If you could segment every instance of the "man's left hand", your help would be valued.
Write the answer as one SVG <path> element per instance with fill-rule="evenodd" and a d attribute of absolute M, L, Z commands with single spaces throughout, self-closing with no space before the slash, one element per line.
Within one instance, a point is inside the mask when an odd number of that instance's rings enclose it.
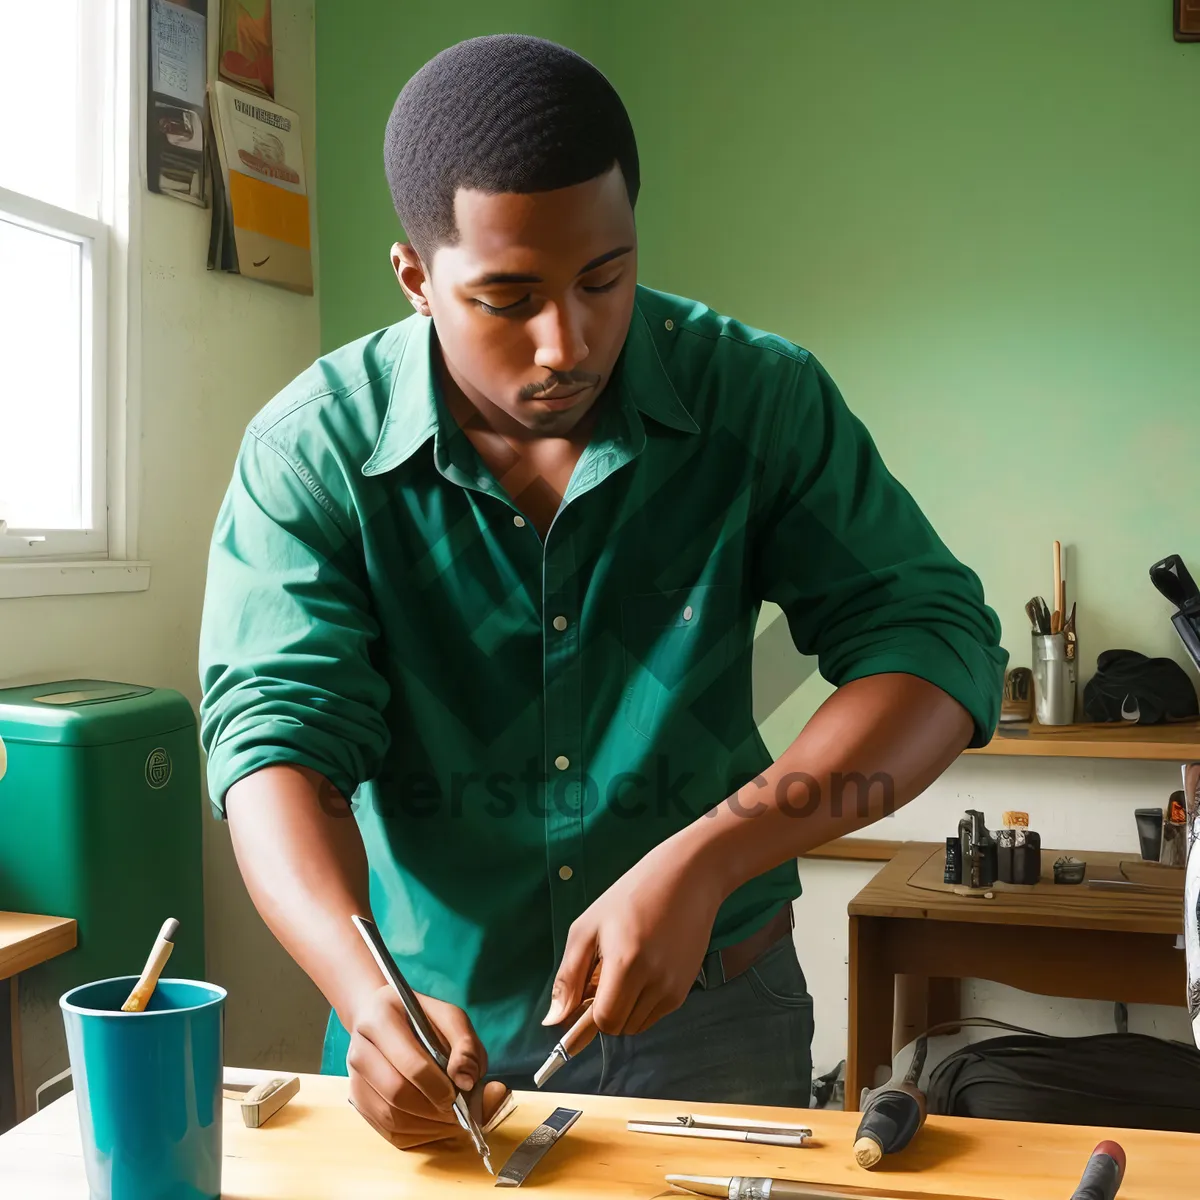
<path fill-rule="evenodd" d="M 642 1031 L 683 1004 L 699 973 L 723 896 L 712 872 L 687 849 L 687 842 L 678 835 L 655 847 L 606 891 L 573 922 L 553 988 L 551 1008 L 542 1024 L 554 1026 L 578 1011 L 598 960 L 600 967 L 592 1012 L 598 1030 L 608 1035 L 631 1035 Z"/>

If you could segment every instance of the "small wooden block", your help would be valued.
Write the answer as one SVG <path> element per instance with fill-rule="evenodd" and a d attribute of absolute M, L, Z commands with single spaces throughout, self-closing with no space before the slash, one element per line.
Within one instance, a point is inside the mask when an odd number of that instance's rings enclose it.
<path fill-rule="evenodd" d="M 244 1123 L 249 1128 L 259 1128 L 287 1104 L 290 1099 L 299 1092 L 299 1080 L 296 1075 L 275 1077 L 252 1088 L 241 1102 L 241 1111 Z"/>
<path fill-rule="evenodd" d="M 225 1099 L 239 1103 L 245 1125 L 250 1128 L 259 1128 L 284 1106 L 299 1091 L 299 1077 L 294 1073 L 284 1071 L 225 1067 L 223 1073 L 223 1094 Z"/>

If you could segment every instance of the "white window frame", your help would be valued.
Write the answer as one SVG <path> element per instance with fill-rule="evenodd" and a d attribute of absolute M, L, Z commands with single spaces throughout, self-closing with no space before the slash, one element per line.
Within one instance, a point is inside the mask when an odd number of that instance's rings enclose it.
<path fill-rule="evenodd" d="M 5 513 L 0 510 L 0 559 L 16 559 L 78 557 L 101 558 L 107 557 L 108 525 L 107 449 L 108 255 L 109 230 L 104 223 L 0 187 L 0 215 L 5 221 L 80 247 L 80 337 L 81 429 L 81 529 L 21 529 L 5 525 Z"/>
<path fill-rule="evenodd" d="M 105 98 L 104 136 L 99 160 L 84 167 L 100 171 L 101 215 L 97 221 L 0 188 L 0 209 L 17 222 L 75 241 L 83 247 L 83 320 L 91 321 L 92 339 L 84 338 L 83 382 L 94 403 L 84 405 L 85 438 L 90 434 L 90 455 L 85 453 L 83 507 L 88 530 L 0 530 L 0 599 L 147 589 L 150 581 L 149 564 L 137 559 L 137 499 L 140 378 L 140 260 L 142 132 L 145 101 L 146 5 L 140 0 L 106 0 L 84 10 L 99 15 L 91 36 L 103 37 L 110 69 Z"/>

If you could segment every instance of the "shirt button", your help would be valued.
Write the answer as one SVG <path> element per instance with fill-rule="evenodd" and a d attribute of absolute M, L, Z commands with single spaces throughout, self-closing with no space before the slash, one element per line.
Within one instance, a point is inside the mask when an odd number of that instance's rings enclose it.
<path fill-rule="evenodd" d="M 554 761 L 556 767 L 560 770 L 566 770 L 570 765 L 570 761 L 566 756 L 560 755 Z"/>
<path fill-rule="evenodd" d="M 672 319 L 667 319 L 665 322 L 665 329 L 670 332 L 674 327 L 674 323 Z"/>
<path fill-rule="evenodd" d="M 693 609 L 690 605 L 685 607 L 682 614 L 685 621 L 690 621 L 693 614 Z"/>
<path fill-rule="evenodd" d="M 521 515 L 515 515 L 513 519 L 513 524 L 519 528 L 524 527 L 526 523 L 524 519 Z"/>
<path fill-rule="evenodd" d="M 553 618 L 553 625 L 556 630 L 561 632 L 567 628 L 568 622 L 565 616 L 560 615 Z"/>
<path fill-rule="evenodd" d="M 571 879 L 573 875 L 573 871 L 571 867 L 564 865 L 559 868 L 558 875 L 563 881 L 567 881 Z"/>

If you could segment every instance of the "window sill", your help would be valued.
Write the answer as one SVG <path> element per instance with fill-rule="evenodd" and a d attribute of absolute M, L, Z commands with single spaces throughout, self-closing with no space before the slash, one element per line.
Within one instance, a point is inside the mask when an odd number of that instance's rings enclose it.
<path fill-rule="evenodd" d="M 17 561 L 0 559 L 0 599 L 27 598 L 68 595 L 146 591 L 150 584 L 150 563 L 142 561 L 103 560 L 83 561 Z"/>

